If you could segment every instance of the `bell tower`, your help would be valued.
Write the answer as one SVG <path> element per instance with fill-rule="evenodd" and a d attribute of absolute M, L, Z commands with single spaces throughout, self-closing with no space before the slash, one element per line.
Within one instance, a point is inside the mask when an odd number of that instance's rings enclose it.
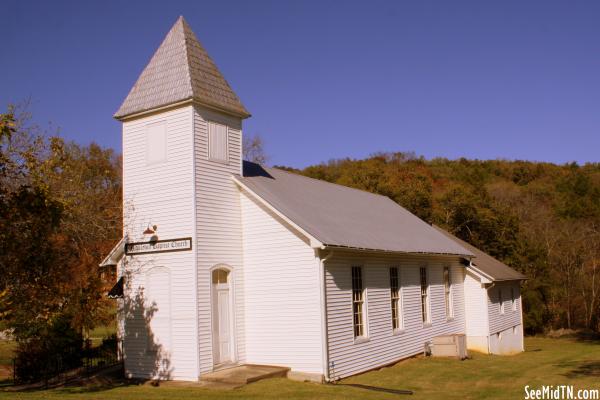
<path fill-rule="evenodd" d="M 240 361 L 244 359 L 243 318 L 241 308 L 235 306 L 239 294 L 243 293 L 241 229 L 241 218 L 239 193 L 231 177 L 242 173 L 242 122 L 249 114 L 183 18 L 179 17 L 154 54 L 114 116 L 123 123 L 123 186 L 124 234 L 130 244 L 191 238 L 191 247 L 180 251 L 158 251 L 126 256 L 123 265 L 131 270 L 125 298 L 137 300 L 138 314 L 125 311 L 124 328 L 125 369 L 132 376 L 194 380 L 217 365 Z M 228 327 L 223 320 L 215 333 L 215 327 L 220 321 L 215 313 L 212 274 L 216 269 L 227 272 L 226 287 L 221 283 L 220 289 L 228 288 L 230 317 Z"/>

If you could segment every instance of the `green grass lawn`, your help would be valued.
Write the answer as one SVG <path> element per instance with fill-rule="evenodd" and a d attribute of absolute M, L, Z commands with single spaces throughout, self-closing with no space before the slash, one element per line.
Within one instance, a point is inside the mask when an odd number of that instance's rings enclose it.
<path fill-rule="evenodd" d="M 115 333 L 116 331 L 116 325 L 110 325 L 97 327 L 88 334 L 94 346 L 98 346 L 101 343 L 103 339 Z"/>
<path fill-rule="evenodd" d="M 342 385 L 347 382 L 389 388 L 414 390 L 414 396 L 403 396 L 409 399 L 478 399 L 482 398 L 507 399 L 524 399 L 524 385 L 536 388 L 542 385 L 572 385 L 576 388 L 587 388 L 600 389 L 600 342 L 585 342 L 567 339 L 526 338 L 527 352 L 513 356 L 488 356 L 474 353 L 472 359 L 464 361 L 449 359 L 417 358 L 407 360 L 393 366 L 346 379 L 337 385 L 324 385 L 296 382 L 285 379 L 270 379 L 251 384 L 239 389 L 226 391 L 187 387 L 175 387 L 167 385 L 155 387 L 149 385 L 135 386 L 68 388 L 22 393 L 0 393 L 0 398 L 23 399 L 197 399 L 313 399 L 317 398 L 340 399 L 384 399 L 401 398 L 401 395 L 378 392 Z"/>
<path fill-rule="evenodd" d="M 14 356 L 14 352 L 16 345 L 15 341 L 9 340 L 0 340 L 0 365 L 12 365 L 12 360 Z"/>

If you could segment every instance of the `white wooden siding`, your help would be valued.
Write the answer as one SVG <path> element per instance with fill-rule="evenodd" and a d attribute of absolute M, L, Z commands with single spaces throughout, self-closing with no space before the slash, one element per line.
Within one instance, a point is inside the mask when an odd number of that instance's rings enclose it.
<path fill-rule="evenodd" d="M 239 174 L 241 169 L 241 120 L 199 107 L 194 107 L 194 135 L 197 241 L 198 295 L 198 324 L 200 368 L 200 374 L 213 371 L 210 284 L 210 269 L 218 264 L 224 264 L 232 268 L 233 288 L 233 306 L 236 313 L 234 320 L 235 344 L 235 353 L 239 362 L 245 362 L 244 325 L 243 315 L 244 310 L 242 262 L 241 222 L 239 192 L 231 178 L 232 174 Z M 209 156 L 208 129 L 208 120 L 228 126 L 228 162 L 210 160 Z"/>
<path fill-rule="evenodd" d="M 288 366 L 295 371 L 322 374 L 322 346 L 318 259 L 306 239 L 302 237 L 290 226 L 243 191 L 241 197 L 243 225 L 244 271 L 245 295 L 246 307 L 245 311 L 246 359 L 248 363 L 279 365 Z"/>
<path fill-rule="evenodd" d="M 465 332 L 465 321 L 463 287 L 463 276 L 464 268 L 459 262 L 458 258 L 415 256 L 371 256 L 348 252 L 335 254 L 326 264 L 327 312 L 327 322 L 330 378 L 344 377 L 385 365 L 406 357 L 421 353 L 425 342 L 438 335 Z M 352 326 L 351 287 L 351 265 L 363 265 L 364 283 L 366 290 L 366 306 L 368 318 L 368 341 L 355 343 Z M 392 331 L 389 272 L 390 266 L 398 266 L 403 289 L 404 332 L 396 334 Z M 421 308 L 419 268 L 423 263 L 427 263 L 430 288 L 431 326 L 425 328 L 422 321 Z M 447 320 L 445 310 L 445 300 L 443 278 L 443 268 L 446 264 L 451 267 L 454 316 L 453 320 Z"/>
<path fill-rule="evenodd" d="M 521 307 L 520 286 L 518 281 L 510 282 L 497 282 L 494 286 L 487 290 L 488 294 L 487 304 L 489 320 L 489 333 L 492 335 L 521 324 Z M 504 302 L 504 314 L 500 314 L 499 293 L 500 288 L 502 290 Z M 513 311 L 511 303 L 511 287 L 513 288 L 516 299 L 516 310 Z"/>
<path fill-rule="evenodd" d="M 465 282 L 464 286 L 467 344 L 469 349 L 485 353 L 489 352 L 489 330 L 487 300 L 487 289 L 482 286 L 480 279 L 471 272 L 466 272 L 465 277 Z"/>
<path fill-rule="evenodd" d="M 148 224 L 158 225 L 158 238 L 163 239 L 193 236 L 194 227 L 193 172 L 192 107 L 184 107 L 123 123 L 123 177 L 124 231 L 131 241 L 149 240 L 141 234 Z M 144 297 L 155 298 L 157 289 L 147 288 L 146 272 L 157 266 L 168 268 L 171 283 L 165 282 L 163 291 L 170 291 L 170 304 L 156 304 L 161 312 L 170 308 L 170 342 L 162 346 L 161 377 L 186 380 L 196 380 L 198 375 L 198 351 L 189 351 L 197 347 L 196 309 L 194 300 L 196 295 L 194 257 L 195 250 L 179 252 L 126 257 L 123 263 L 127 277 L 125 308 L 126 318 L 123 324 L 125 367 L 128 374 L 139 377 L 155 377 L 159 371 L 156 355 L 147 351 L 147 335 L 151 333 L 152 321 L 148 319 L 149 304 Z M 148 163 L 148 125 L 163 124 L 166 128 L 166 160 L 158 164 Z"/>
<path fill-rule="evenodd" d="M 482 285 L 479 279 L 468 271 L 465 276 L 465 299 L 466 321 L 466 334 L 469 336 L 488 336 L 489 330 L 487 316 L 487 290 Z"/>
<path fill-rule="evenodd" d="M 171 293 L 170 270 L 165 267 L 155 267 L 146 271 L 146 280 L 145 285 L 146 315 L 148 316 L 151 335 L 148 337 L 147 350 L 152 351 L 153 346 L 171 349 Z"/>
<path fill-rule="evenodd" d="M 523 333 L 522 324 L 504 330 L 495 334 L 491 335 L 489 339 L 490 341 L 489 347 L 492 354 L 497 354 L 506 355 L 518 353 L 524 351 L 523 344 Z"/>

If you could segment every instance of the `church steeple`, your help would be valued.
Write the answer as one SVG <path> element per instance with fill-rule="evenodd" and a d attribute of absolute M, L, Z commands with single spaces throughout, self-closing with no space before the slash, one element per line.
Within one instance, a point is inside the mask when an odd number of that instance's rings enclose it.
<path fill-rule="evenodd" d="M 196 37 L 184 18 L 180 16 L 150 60 L 119 109 L 114 115 L 115 119 L 123 120 L 138 114 L 182 103 L 194 103 L 245 119 L 250 115 Z"/>

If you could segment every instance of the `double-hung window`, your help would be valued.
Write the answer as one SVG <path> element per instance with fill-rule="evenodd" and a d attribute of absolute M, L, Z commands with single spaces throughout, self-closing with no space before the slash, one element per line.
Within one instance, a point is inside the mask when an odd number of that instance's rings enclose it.
<path fill-rule="evenodd" d="M 446 316 L 448 320 L 454 317 L 453 310 L 453 305 L 452 286 L 450 268 L 448 267 L 444 267 L 443 270 L 444 287 L 445 293 L 445 302 Z"/>
<path fill-rule="evenodd" d="M 430 324 L 431 320 L 430 316 L 429 297 L 429 287 L 427 269 L 426 267 L 420 267 L 420 285 L 421 301 L 422 319 L 424 324 Z"/>
<path fill-rule="evenodd" d="M 391 301 L 392 323 L 392 327 L 394 331 L 403 329 L 403 315 L 400 284 L 398 274 L 398 267 L 392 267 L 389 269 L 390 277 L 390 293 Z"/>
<path fill-rule="evenodd" d="M 354 338 L 365 337 L 365 312 L 364 301 L 365 299 L 362 278 L 362 267 L 354 266 L 356 267 L 352 267 L 352 293 Z"/>

